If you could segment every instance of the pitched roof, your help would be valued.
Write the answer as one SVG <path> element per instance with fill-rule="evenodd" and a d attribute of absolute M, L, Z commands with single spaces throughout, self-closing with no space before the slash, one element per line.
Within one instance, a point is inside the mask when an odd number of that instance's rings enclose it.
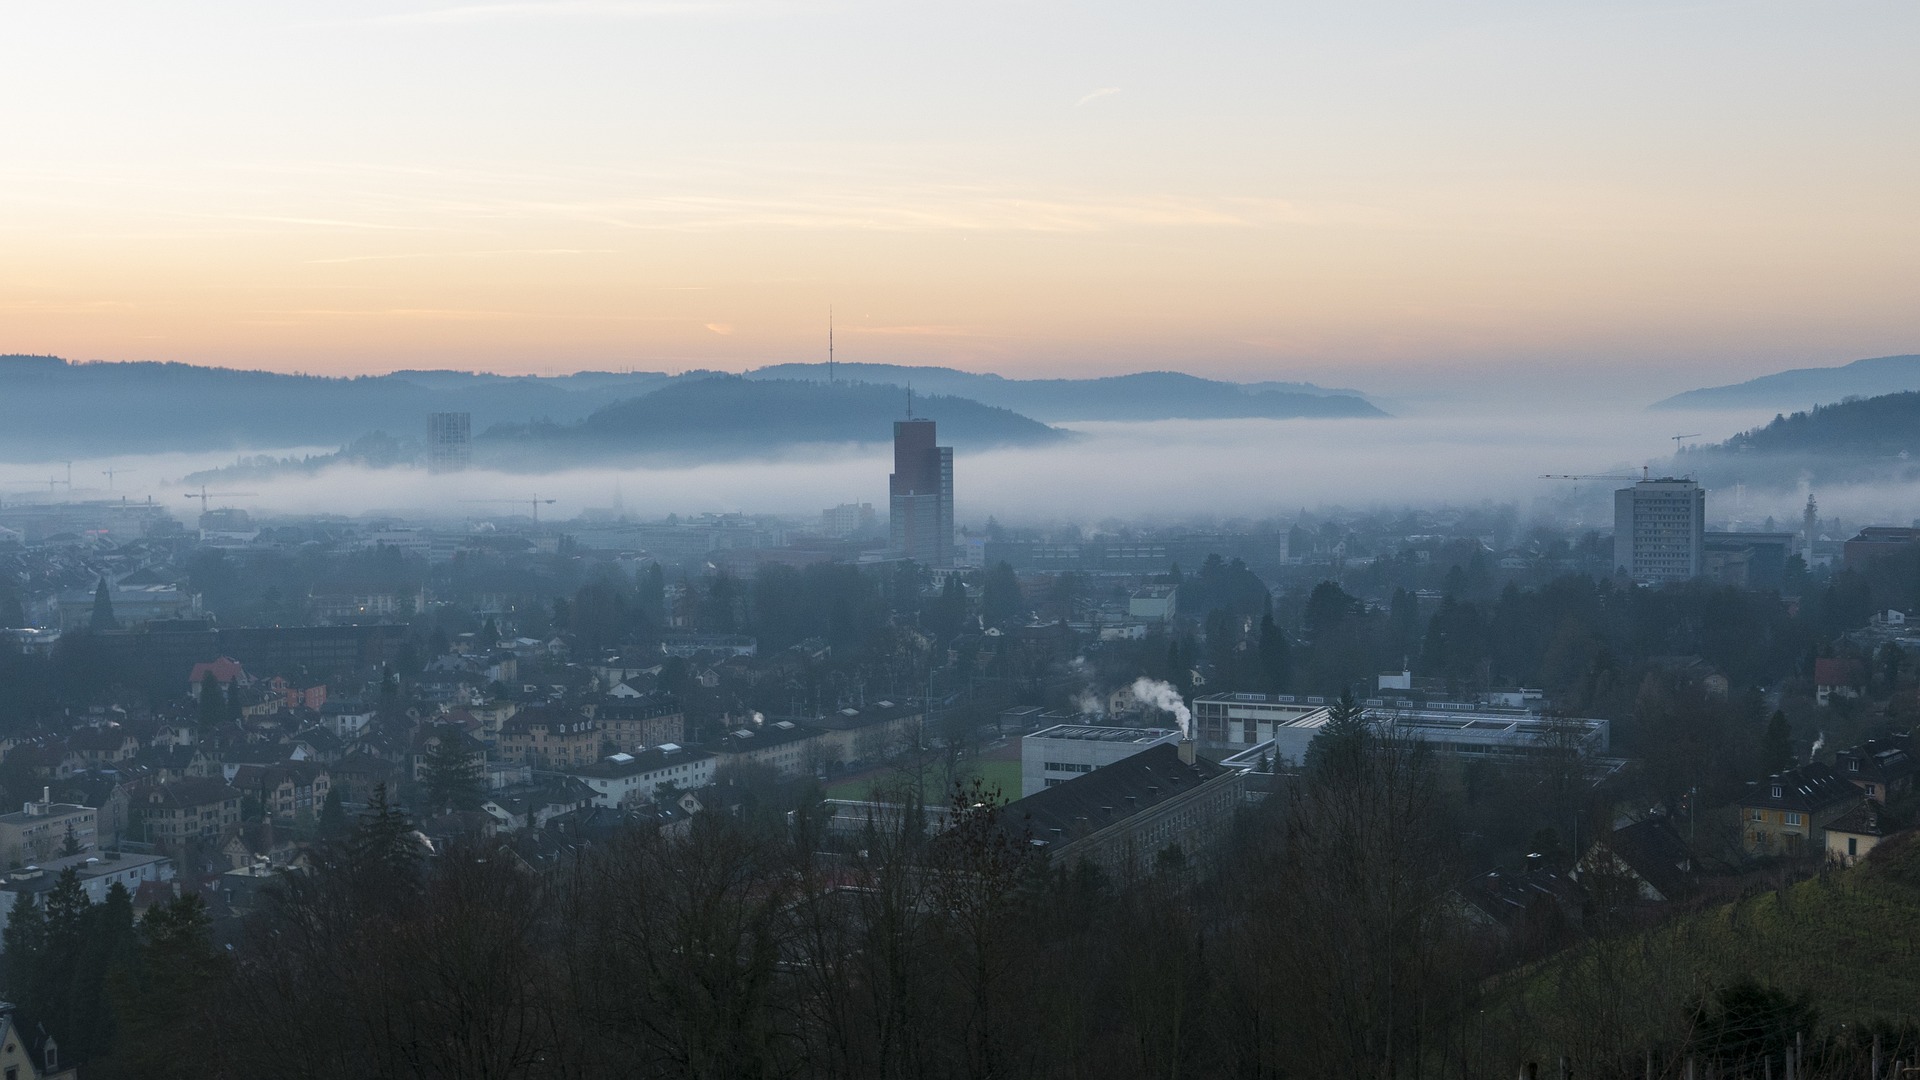
<path fill-rule="evenodd" d="M 1751 784 L 1740 802 L 1741 807 L 1815 812 L 1863 798 L 1859 788 L 1837 774 L 1825 763 L 1814 763 L 1772 775 L 1764 780 Z"/>
<path fill-rule="evenodd" d="M 1836 756 L 1835 770 L 1845 778 L 1856 782 L 1871 781 L 1886 784 L 1910 777 L 1915 773 L 1917 765 L 1908 748 L 1908 739 L 1901 738 L 1870 740 L 1858 746 L 1841 751 Z"/>
<path fill-rule="evenodd" d="M 1883 837 L 1899 831 L 1899 827 L 1890 821 L 1884 808 L 1875 800 L 1867 800 L 1834 820 L 1826 826 L 1828 831 L 1875 837 Z"/>
<path fill-rule="evenodd" d="M 186 777 L 176 781 L 151 784 L 141 798 L 148 805 L 176 809 L 187 809 L 241 798 L 241 793 L 223 781 L 209 778 Z"/>
<path fill-rule="evenodd" d="M 1815 661 L 1815 684 L 1825 686 L 1851 686 L 1865 683 L 1865 667 L 1858 659 L 1818 658 Z"/>
<path fill-rule="evenodd" d="M 1683 896 L 1693 889 L 1696 863 L 1686 844 L 1665 818 L 1651 818 L 1615 830 L 1598 843 L 1607 847 L 1620 862 L 1669 900 Z"/>
<path fill-rule="evenodd" d="M 1008 804 L 1002 811 L 1002 819 L 1014 827 L 1026 827 L 1032 839 L 1056 844 L 1066 842 L 1120 821 L 1160 803 L 1192 791 L 1209 781 L 1232 770 L 1200 757 L 1191 766 L 1181 761 L 1177 745 L 1162 744 Z"/>

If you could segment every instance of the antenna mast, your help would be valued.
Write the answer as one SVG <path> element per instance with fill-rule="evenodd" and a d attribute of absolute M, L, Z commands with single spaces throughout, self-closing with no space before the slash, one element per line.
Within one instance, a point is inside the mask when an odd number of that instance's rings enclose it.
<path fill-rule="evenodd" d="M 913 394 L 910 382 L 907 387 L 907 419 L 913 419 Z"/>

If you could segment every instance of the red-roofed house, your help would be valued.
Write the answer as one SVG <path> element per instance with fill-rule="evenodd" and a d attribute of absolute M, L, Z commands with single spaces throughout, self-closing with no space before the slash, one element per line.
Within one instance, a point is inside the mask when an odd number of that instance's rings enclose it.
<path fill-rule="evenodd" d="M 1815 674 L 1816 696 L 1819 704 L 1826 705 L 1833 694 L 1849 698 L 1857 697 L 1866 683 L 1866 667 L 1858 659 L 1818 658 L 1815 662 Z"/>
<path fill-rule="evenodd" d="M 252 681 L 246 674 L 239 662 L 227 657 L 222 657 L 214 661 L 195 664 L 189 677 L 189 693 L 197 700 L 206 675 L 211 674 L 216 682 L 224 688 L 230 686 L 237 680 L 239 685 L 243 687 L 249 686 Z"/>

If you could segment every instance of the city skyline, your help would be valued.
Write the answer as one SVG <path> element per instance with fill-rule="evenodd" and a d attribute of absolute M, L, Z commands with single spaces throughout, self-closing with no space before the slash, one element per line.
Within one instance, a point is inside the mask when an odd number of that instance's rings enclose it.
<path fill-rule="evenodd" d="M 1013 375 L 1090 374 L 1168 367 L 1226 378 L 1289 378 L 1436 393 L 1463 381 L 1536 394 L 1567 378 L 1678 390 L 1789 367 L 1912 351 L 1920 267 L 1906 195 L 1920 178 L 1920 154 L 1897 133 L 1917 82 L 1903 55 L 1920 15 L 1903 5 L 1640 5 L 1542 12 L 1509 4 L 1314 12 L 1231 5 L 1196 14 L 1137 5 L 891 9 L 870 4 L 553 2 L 392 8 L 370 5 L 23 11 L 21 33 L 41 43 L 0 78 L 29 108 L 8 118 L 13 160 L 0 191 L 15 266 L 1 295 L 11 351 L 351 374 L 418 366 L 533 372 L 623 367 L 732 370 L 823 355 L 827 309 L 837 306 L 841 359 L 959 366 Z"/>

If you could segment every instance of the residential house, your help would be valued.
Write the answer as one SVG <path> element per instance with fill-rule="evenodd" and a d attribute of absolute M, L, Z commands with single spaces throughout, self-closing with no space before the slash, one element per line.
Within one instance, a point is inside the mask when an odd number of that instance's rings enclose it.
<path fill-rule="evenodd" d="M 1698 890 L 1699 866 L 1688 845 L 1666 816 L 1658 816 L 1617 828 L 1589 846 L 1569 875 L 1576 880 L 1604 875 L 1619 878 L 1630 884 L 1639 899 L 1652 902 L 1671 901 L 1689 896 Z"/>
<path fill-rule="evenodd" d="M 557 780 L 516 785 L 490 792 L 481 806 L 481 810 L 500 830 L 542 829 L 550 820 L 596 804 L 595 791 L 576 778 L 566 777 Z"/>
<path fill-rule="evenodd" d="M 1840 658 L 1816 658 L 1815 663 L 1815 686 L 1817 703 L 1824 706 L 1835 696 L 1857 698 L 1867 681 L 1865 664 L 1858 659 Z"/>
<path fill-rule="evenodd" d="M 109 724 L 103 726 L 78 728 L 69 735 L 67 742 L 68 750 L 78 754 L 89 766 L 108 765 L 131 760 L 139 754 L 141 747 L 140 739 L 118 724 Z"/>
<path fill-rule="evenodd" d="M 291 822 L 303 814 L 317 817 L 330 789 L 330 777 L 325 767 L 315 762 L 287 761 L 271 765 L 243 765 L 236 769 L 229 782 L 244 795 L 259 800 L 264 816 Z"/>
<path fill-rule="evenodd" d="M 248 676 L 239 662 L 229 657 L 222 657 L 212 661 L 193 664 L 189 678 L 188 692 L 197 702 L 206 678 L 211 673 L 216 684 L 224 690 L 236 682 L 243 687 L 250 686 L 253 680 Z"/>
<path fill-rule="evenodd" d="M 530 764 L 537 768 L 566 769 L 591 763 L 600 756 L 600 734 L 597 722 L 580 710 L 561 706 L 532 706 L 521 710 L 501 726 L 497 747 L 500 757 L 509 762 Z"/>
<path fill-rule="evenodd" d="M 1873 740 L 1837 753 L 1834 768 L 1837 773 L 1860 788 L 1868 798 L 1885 804 L 1890 796 L 1897 796 L 1912 789 L 1916 772 L 1920 767 L 1910 750 L 1910 737 Z"/>
<path fill-rule="evenodd" d="M 1806 855 L 1825 851 L 1825 827 L 1865 799 L 1864 792 L 1822 763 L 1815 763 L 1778 773 L 1751 785 L 1739 802 L 1745 850 L 1754 855 Z"/>
<path fill-rule="evenodd" d="M 1869 798 L 1829 823 L 1826 830 L 1826 852 L 1829 860 L 1849 867 L 1869 853 L 1883 840 L 1900 829 L 1889 819 L 1882 802 Z"/>
<path fill-rule="evenodd" d="M 10 1080 L 77 1080 L 78 1073 L 74 1067 L 60 1068 L 58 1047 L 55 1040 L 41 1030 L 28 1031 L 18 1024 L 13 1005 L 0 1001 L 0 1075 Z"/>
<path fill-rule="evenodd" d="M 136 801 L 146 833 L 152 842 L 172 847 L 191 841 L 214 840 L 240 821 L 241 792 L 219 778 L 188 778 L 178 781 L 149 784 Z"/>
<path fill-rule="evenodd" d="M 632 697 L 612 696 L 596 705 L 592 713 L 606 741 L 618 750 L 633 751 L 666 743 L 680 743 L 686 738 L 684 714 L 679 704 L 666 695 L 650 694 Z"/>

